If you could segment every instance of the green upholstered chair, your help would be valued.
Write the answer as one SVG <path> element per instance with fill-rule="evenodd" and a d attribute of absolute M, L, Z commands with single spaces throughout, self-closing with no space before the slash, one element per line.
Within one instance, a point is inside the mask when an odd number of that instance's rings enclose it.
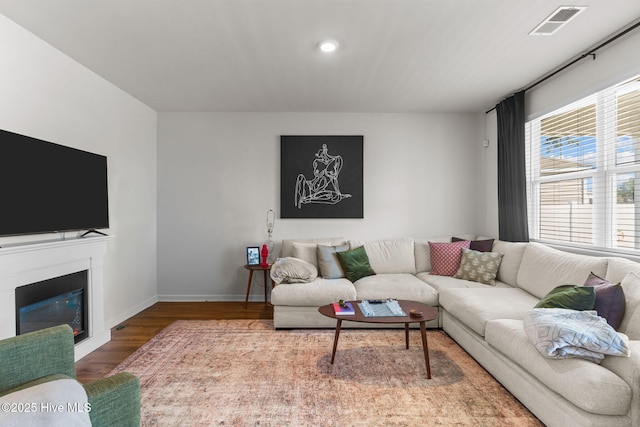
<path fill-rule="evenodd" d="M 75 379 L 76 375 L 74 357 L 74 339 L 72 329 L 67 325 L 61 325 L 5 339 L 0 341 L 0 397 L 46 382 L 61 379 Z M 91 409 L 89 416 L 93 427 L 108 426 L 140 426 L 140 383 L 136 377 L 128 373 L 120 373 L 83 386 L 86 392 Z"/>

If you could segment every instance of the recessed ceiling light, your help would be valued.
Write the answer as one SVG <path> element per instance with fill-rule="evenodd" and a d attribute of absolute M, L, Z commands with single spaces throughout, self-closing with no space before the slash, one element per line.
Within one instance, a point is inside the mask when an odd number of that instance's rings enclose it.
<path fill-rule="evenodd" d="M 329 39 L 331 40 L 323 40 L 318 43 L 318 48 L 319 48 L 321 52 L 329 54 L 334 52 L 338 49 L 339 45 L 339 43 L 335 40 Z"/>
<path fill-rule="evenodd" d="M 528 35 L 551 35 L 553 34 L 577 16 L 581 12 L 588 8 L 585 6 L 562 6 L 557 9 L 535 28 Z"/>

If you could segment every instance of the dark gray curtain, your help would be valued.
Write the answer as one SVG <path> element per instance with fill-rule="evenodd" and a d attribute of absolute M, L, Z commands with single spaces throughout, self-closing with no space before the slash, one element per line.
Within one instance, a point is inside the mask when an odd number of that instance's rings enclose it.
<path fill-rule="evenodd" d="M 524 90 L 499 103 L 496 107 L 497 115 L 498 153 L 498 192 L 499 214 L 499 239 L 506 241 L 529 241 L 527 210 L 525 150 L 525 125 L 524 102 Z"/>

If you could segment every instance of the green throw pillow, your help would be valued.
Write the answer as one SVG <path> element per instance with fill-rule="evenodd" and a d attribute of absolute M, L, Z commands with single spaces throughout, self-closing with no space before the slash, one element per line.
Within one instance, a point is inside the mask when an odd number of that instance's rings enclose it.
<path fill-rule="evenodd" d="M 582 311 L 587 310 L 593 310 L 596 298 L 595 288 L 591 287 L 587 287 L 570 285 L 563 285 L 555 288 L 546 295 L 534 308 L 562 308 Z"/>
<path fill-rule="evenodd" d="M 358 248 L 342 252 L 337 252 L 336 254 L 340 263 L 341 264 L 347 278 L 352 282 L 354 282 L 363 277 L 374 275 L 376 274 L 372 269 L 366 252 L 364 246 L 357 247 Z"/>

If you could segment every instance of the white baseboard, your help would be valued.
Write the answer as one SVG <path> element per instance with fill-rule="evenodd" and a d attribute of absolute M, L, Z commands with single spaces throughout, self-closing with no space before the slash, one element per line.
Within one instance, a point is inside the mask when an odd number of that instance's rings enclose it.
<path fill-rule="evenodd" d="M 245 300 L 245 295 L 185 295 L 166 294 L 162 295 L 158 295 L 158 301 L 161 302 L 236 302 Z M 264 302 L 264 295 L 251 295 L 248 301 L 255 302 Z"/>
<path fill-rule="evenodd" d="M 110 329 L 116 326 L 135 315 L 149 307 L 158 302 L 158 296 L 153 296 L 142 303 L 131 309 L 113 318 L 109 319 L 106 323 L 107 327 Z"/>

